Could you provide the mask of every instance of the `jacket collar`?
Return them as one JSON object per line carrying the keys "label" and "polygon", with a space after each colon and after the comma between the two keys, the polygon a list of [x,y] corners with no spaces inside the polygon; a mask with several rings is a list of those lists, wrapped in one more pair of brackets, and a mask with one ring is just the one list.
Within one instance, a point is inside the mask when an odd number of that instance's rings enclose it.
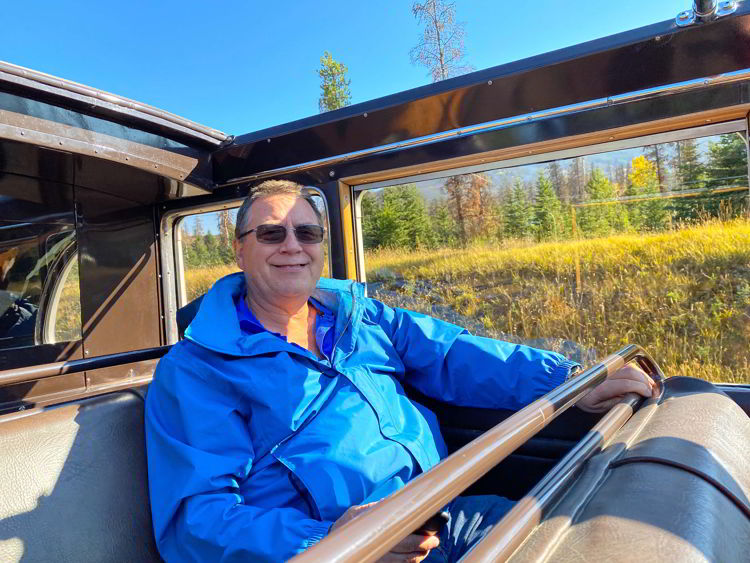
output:
{"label": "jacket collar", "polygon": [[[299,353],[298,349],[292,345],[267,332],[251,335],[245,334],[240,328],[236,310],[236,300],[245,293],[246,284],[243,271],[220,278],[205,295],[195,317],[185,332],[185,338],[205,348],[225,354],[236,356],[247,356],[284,351]],[[338,280],[321,278],[312,296],[336,314],[334,358],[337,363],[342,360],[352,352],[363,311],[364,290],[362,285],[350,280]]]}

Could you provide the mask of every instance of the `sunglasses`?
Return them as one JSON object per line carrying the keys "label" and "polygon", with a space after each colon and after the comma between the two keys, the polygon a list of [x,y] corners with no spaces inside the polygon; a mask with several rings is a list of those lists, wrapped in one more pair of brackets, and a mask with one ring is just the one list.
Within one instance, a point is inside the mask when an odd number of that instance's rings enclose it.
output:
{"label": "sunglasses", "polygon": [[[262,224],[255,228],[247,231],[238,236],[237,240],[241,239],[250,233],[255,232],[257,241],[264,244],[280,244],[286,240],[287,232],[287,227],[275,224]],[[324,230],[322,226],[311,224],[306,224],[297,226],[293,228],[294,234],[298,242],[302,244],[318,244],[322,242],[324,237]]]}

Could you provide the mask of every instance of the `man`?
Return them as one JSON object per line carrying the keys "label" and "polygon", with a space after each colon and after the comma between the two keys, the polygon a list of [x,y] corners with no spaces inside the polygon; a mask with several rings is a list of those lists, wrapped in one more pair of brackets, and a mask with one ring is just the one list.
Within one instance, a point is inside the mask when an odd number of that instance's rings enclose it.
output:
{"label": "man", "polygon": [[[238,212],[234,253],[242,272],[220,279],[206,295],[184,338],[161,360],[147,397],[146,420],[150,488],[155,537],[166,561],[282,561],[294,556],[438,462],[447,454],[434,413],[406,398],[401,382],[407,382],[426,394],[458,405],[518,409],[563,382],[576,365],[557,354],[469,335],[464,329],[426,316],[392,308],[364,296],[363,287],[355,282],[321,279],[323,229],[320,214],[301,186],[285,181],[266,181],[255,189]],[[456,560],[512,506],[503,497],[467,497],[450,504],[451,521],[439,538],[412,534],[395,547],[382,561]],[[604,409],[630,390],[651,396],[650,380],[636,368],[625,368],[582,400],[583,409]]]}

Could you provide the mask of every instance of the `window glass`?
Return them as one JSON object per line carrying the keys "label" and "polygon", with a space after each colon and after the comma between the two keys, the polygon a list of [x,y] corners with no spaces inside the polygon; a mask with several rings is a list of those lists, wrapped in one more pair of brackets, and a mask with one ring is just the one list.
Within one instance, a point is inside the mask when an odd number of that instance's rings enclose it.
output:
{"label": "window glass", "polygon": [[[219,278],[240,270],[235,263],[233,245],[237,212],[237,208],[196,214],[185,217],[179,224],[179,236],[183,267],[184,294],[180,304],[183,305],[204,294]],[[320,195],[313,194],[313,199],[324,217],[325,235],[323,245],[325,259],[323,270],[323,276],[330,275],[328,255],[329,251],[328,219],[326,213],[325,203]]]}
{"label": "window glass", "polygon": [[669,375],[688,375],[718,381],[750,382],[750,222],[748,218],[748,176],[745,132],[734,132],[523,166],[492,169],[370,190],[361,195],[364,259],[369,295],[389,304],[423,312],[462,326],[477,334],[557,350],[587,365],[631,342],[645,347]]}
{"label": "window glass", "polygon": [[[77,271],[77,260],[72,197],[72,189],[55,185],[44,185],[26,178],[16,178],[7,174],[0,188],[0,206],[3,210],[3,216],[0,220],[0,348],[7,349],[81,339],[80,300]],[[45,330],[45,324],[51,324],[54,330]]]}

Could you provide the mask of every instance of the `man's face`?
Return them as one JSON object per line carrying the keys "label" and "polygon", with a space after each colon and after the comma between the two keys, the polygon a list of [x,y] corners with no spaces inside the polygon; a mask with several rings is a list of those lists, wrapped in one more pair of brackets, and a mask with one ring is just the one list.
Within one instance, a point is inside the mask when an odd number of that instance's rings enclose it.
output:
{"label": "man's face", "polygon": [[276,244],[266,244],[258,242],[254,232],[235,242],[235,251],[238,266],[244,271],[249,290],[253,295],[275,305],[282,307],[289,302],[309,298],[321,275],[323,266],[323,254],[322,243],[314,244],[300,244],[293,232],[294,227],[302,225],[318,224],[316,215],[307,201],[292,195],[277,195],[260,199],[252,203],[249,217],[241,232],[253,229],[264,224],[284,225],[287,229],[287,235],[283,242]]}

